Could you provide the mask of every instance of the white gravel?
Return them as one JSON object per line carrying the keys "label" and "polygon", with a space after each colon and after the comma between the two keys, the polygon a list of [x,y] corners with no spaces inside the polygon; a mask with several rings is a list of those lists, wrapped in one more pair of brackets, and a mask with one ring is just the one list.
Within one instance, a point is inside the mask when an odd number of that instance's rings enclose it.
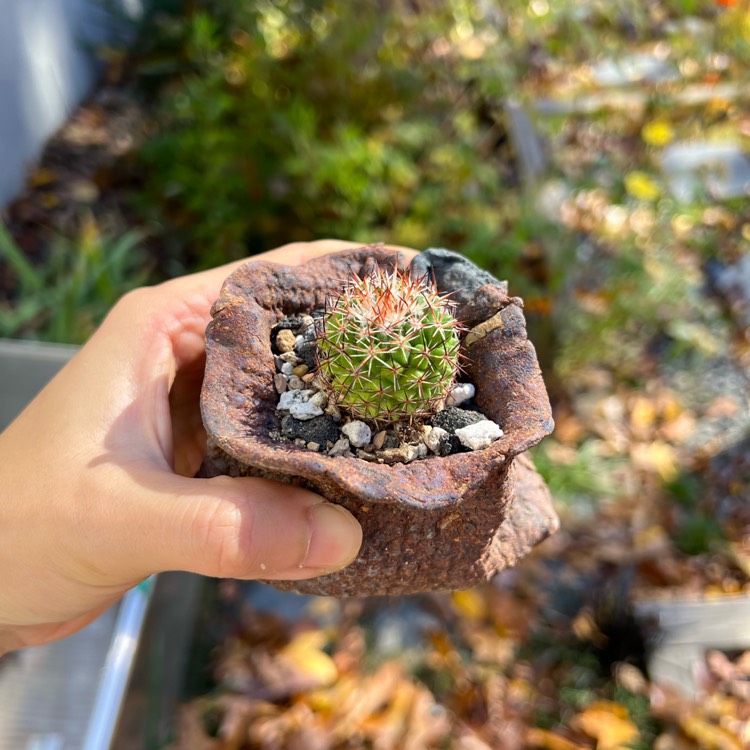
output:
{"label": "white gravel", "polygon": [[446,407],[457,406],[474,397],[476,390],[474,385],[470,383],[459,383],[453,386],[446,399]]}
{"label": "white gravel", "polygon": [[354,420],[341,427],[341,432],[347,437],[353,446],[360,448],[370,443],[372,436],[371,428],[363,422],[358,420]]}
{"label": "white gravel", "polygon": [[311,390],[292,390],[284,392],[280,396],[278,407],[278,411],[288,411],[292,417],[302,420],[307,420],[323,414],[323,409],[310,401],[315,392]]}
{"label": "white gravel", "polygon": [[495,440],[502,436],[503,432],[499,426],[494,422],[490,420],[483,420],[481,421],[456,430],[455,434],[463,445],[471,450],[480,450],[486,448]]}

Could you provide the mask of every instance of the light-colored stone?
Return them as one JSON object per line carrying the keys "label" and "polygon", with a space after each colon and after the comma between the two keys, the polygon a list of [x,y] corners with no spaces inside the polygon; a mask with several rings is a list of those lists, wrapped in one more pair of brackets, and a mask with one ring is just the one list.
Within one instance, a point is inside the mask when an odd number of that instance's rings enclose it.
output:
{"label": "light-colored stone", "polygon": [[470,330],[467,334],[464,340],[464,346],[468,348],[479,340],[483,338],[491,332],[503,326],[503,311],[500,311],[490,318]]}
{"label": "light-colored stone", "polygon": [[353,420],[341,428],[341,432],[346,435],[353,446],[359,448],[363,447],[370,442],[372,435],[370,427],[363,422],[358,420]]}
{"label": "light-colored stone", "polygon": [[452,387],[445,401],[447,407],[457,406],[474,397],[476,390],[474,385],[470,383],[458,383]]}
{"label": "light-colored stone", "polygon": [[301,335],[297,335],[295,338],[295,347],[297,348],[302,346],[305,342],[305,338]]}
{"label": "light-colored stone", "polygon": [[416,446],[417,450],[417,458],[425,458],[428,454],[428,448],[424,443],[420,443]]}
{"label": "light-colored stone", "polygon": [[334,403],[329,403],[327,407],[325,408],[325,412],[330,416],[337,422],[341,421],[342,417],[341,411],[339,409]]}
{"label": "light-colored stone", "polygon": [[438,427],[433,427],[429,434],[425,439],[425,443],[428,449],[435,454],[439,453],[441,441],[448,435],[448,432],[442,428]]}
{"label": "light-colored stone", "polygon": [[417,446],[406,444],[395,448],[380,451],[376,456],[383,459],[386,463],[408,463],[419,457],[419,451]]}
{"label": "light-colored stone", "polygon": [[328,397],[325,393],[321,391],[316,391],[309,401],[316,405],[325,410],[328,401]]}
{"label": "light-colored stone", "polygon": [[309,372],[309,367],[304,363],[298,365],[294,367],[293,372],[297,377],[301,378]]}
{"label": "light-colored stone", "polygon": [[310,326],[314,325],[314,320],[312,316],[308,315],[302,315],[301,318],[301,324],[299,329],[300,333],[304,333]]}
{"label": "light-colored stone", "polygon": [[280,373],[276,373],[274,376],[274,384],[276,391],[280,394],[284,393],[287,389],[287,379],[284,375]]}
{"label": "light-colored stone", "polygon": [[295,348],[296,338],[294,333],[288,329],[284,329],[279,331],[276,337],[276,346],[281,353],[291,352]]}
{"label": "light-colored stone", "polygon": [[279,355],[277,359],[279,359],[282,363],[287,362],[292,364],[292,366],[297,366],[303,361],[292,351]]}
{"label": "light-colored stone", "polygon": [[306,447],[310,450],[318,452],[320,448],[320,444],[316,442],[308,442]]}
{"label": "light-colored stone", "polygon": [[384,429],[376,434],[372,439],[372,443],[375,449],[378,450],[382,449],[387,433]]}
{"label": "light-colored stone", "polygon": [[305,389],[306,384],[301,379],[295,375],[291,375],[288,380],[288,386],[290,390],[300,390]]}
{"label": "light-colored stone", "polygon": [[316,377],[314,373],[310,372],[308,372],[308,373],[302,376],[302,380],[306,383],[308,384],[312,384],[315,378]]}
{"label": "light-colored stone", "polygon": [[503,432],[497,424],[490,420],[484,420],[456,430],[455,434],[463,445],[471,450],[480,450],[486,448],[495,440],[502,436]]}
{"label": "light-colored stone", "polygon": [[288,362],[284,362],[281,367],[281,373],[288,377],[293,375],[294,366]]}
{"label": "light-colored stone", "polygon": [[347,438],[343,437],[338,440],[328,452],[329,456],[340,456],[346,454],[350,449],[350,443]]}
{"label": "light-colored stone", "polygon": [[323,414],[323,409],[316,405],[310,402],[314,392],[310,390],[290,390],[281,394],[277,409],[280,411],[287,411],[292,416],[301,420],[307,420]]}

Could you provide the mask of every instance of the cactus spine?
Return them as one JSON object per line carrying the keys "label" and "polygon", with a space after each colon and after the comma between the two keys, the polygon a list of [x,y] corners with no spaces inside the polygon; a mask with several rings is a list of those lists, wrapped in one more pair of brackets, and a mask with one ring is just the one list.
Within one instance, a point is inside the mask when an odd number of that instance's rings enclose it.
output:
{"label": "cactus spine", "polygon": [[322,329],[318,338],[319,375],[326,389],[341,409],[355,418],[384,422],[396,422],[434,413],[441,407],[459,369],[459,325],[453,314],[455,303],[439,295],[433,283],[426,278],[410,278],[409,273],[397,269],[391,272],[376,266],[373,271],[361,278],[355,276],[347,283],[339,296],[328,300]]}

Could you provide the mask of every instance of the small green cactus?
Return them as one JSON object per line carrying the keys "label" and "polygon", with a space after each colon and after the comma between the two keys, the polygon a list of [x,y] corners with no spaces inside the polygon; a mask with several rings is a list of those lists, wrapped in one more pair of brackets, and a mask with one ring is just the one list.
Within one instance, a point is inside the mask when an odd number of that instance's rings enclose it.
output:
{"label": "small green cactus", "polygon": [[455,303],[439,295],[433,283],[426,278],[411,278],[408,273],[397,270],[391,272],[377,267],[362,278],[354,276],[345,286],[339,297],[328,300],[322,328],[318,336],[319,376],[329,394],[341,409],[355,418],[383,422],[397,422],[431,414],[439,409],[455,380],[459,367],[460,327],[453,313]]}

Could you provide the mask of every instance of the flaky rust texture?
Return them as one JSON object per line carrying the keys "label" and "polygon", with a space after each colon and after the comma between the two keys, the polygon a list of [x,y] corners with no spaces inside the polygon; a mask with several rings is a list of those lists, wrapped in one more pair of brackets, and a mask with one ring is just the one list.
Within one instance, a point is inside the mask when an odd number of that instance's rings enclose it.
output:
{"label": "flaky rust texture", "polygon": [[358,458],[330,457],[295,445],[273,441],[268,432],[280,427],[273,381],[275,367],[270,345],[271,329],[281,317],[304,314],[323,307],[327,297],[336,294],[352,272],[362,276],[376,262],[385,268],[403,267],[403,258],[376,245],[321,257],[296,268],[256,261],[243,265],[228,278],[213,309],[206,340],[207,362],[201,401],[203,420],[208,434],[209,448],[202,475],[262,476],[306,487],[349,509],[362,524],[365,539],[357,560],[343,571],[311,580],[272,582],[280,588],[307,593],[340,596],[399,594],[431,590],[466,588],[513,564],[556,529],[557,523],[546,488],[527,459],[513,460],[552,430],[551,411],[533,347],[527,339],[519,300],[508,298],[503,285],[484,285],[469,306],[459,307],[456,315],[470,326],[499,314],[499,325],[467,349],[467,378],[477,385],[477,406],[500,425],[506,434],[485,450],[392,465],[366,462]]}

